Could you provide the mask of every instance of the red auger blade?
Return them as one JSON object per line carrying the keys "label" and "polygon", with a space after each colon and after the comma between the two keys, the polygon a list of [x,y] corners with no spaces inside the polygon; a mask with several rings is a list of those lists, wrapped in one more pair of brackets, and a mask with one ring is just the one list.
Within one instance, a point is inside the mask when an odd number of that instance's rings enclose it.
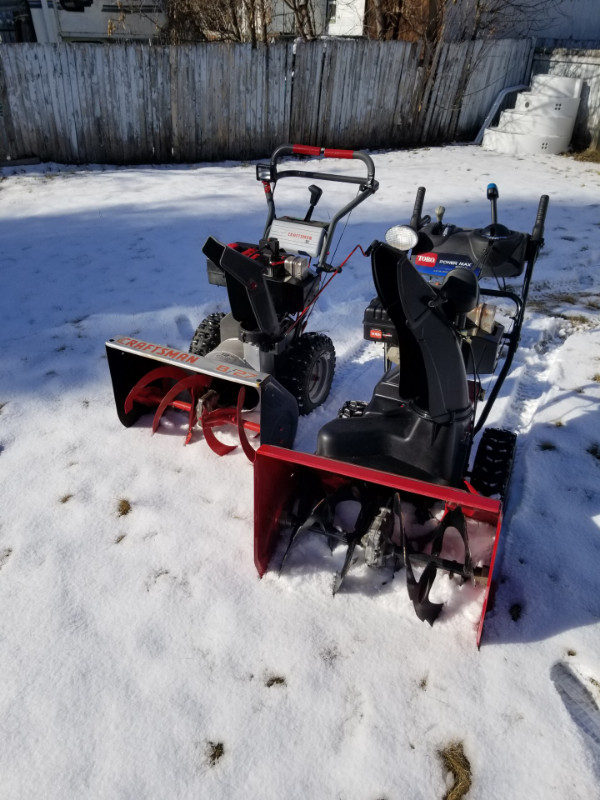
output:
{"label": "red auger blade", "polygon": [[132,409],[135,401],[144,405],[153,406],[159,403],[164,393],[157,388],[150,385],[158,380],[172,380],[179,381],[188,375],[183,369],[173,366],[164,366],[158,367],[145,374],[132,388],[129,392],[124,403],[124,412],[129,413]]}
{"label": "red auger blade", "polygon": [[197,390],[201,389],[205,389],[211,384],[211,377],[200,374],[189,375],[185,373],[185,377],[181,378],[163,397],[155,413],[152,426],[152,433],[155,433],[160,423],[160,420],[165,410],[171,405],[178,395],[187,390],[192,393],[192,397],[190,413],[191,415],[195,413],[194,408],[195,404],[194,395]]}
{"label": "red auger blade", "polygon": [[217,409],[211,412],[207,410],[203,411],[200,420],[203,433],[206,442],[213,452],[220,456],[226,455],[236,449],[237,445],[228,445],[218,440],[212,430],[213,427],[220,427],[230,421],[229,414],[224,414],[225,409]]}
{"label": "red auger blade", "polygon": [[237,406],[237,428],[241,446],[246,456],[252,464],[254,463],[256,456],[256,451],[252,446],[249,441],[245,431],[244,422],[242,415],[243,404],[245,399],[245,389],[242,387],[239,392]]}
{"label": "red auger blade", "polygon": [[225,426],[229,424],[237,428],[240,444],[249,461],[254,462],[256,452],[249,441],[245,430],[246,426],[259,432],[260,427],[252,423],[247,423],[243,418],[243,409],[245,398],[245,389],[242,385],[239,391],[236,408],[219,408],[212,411],[204,411],[201,417],[201,425],[206,442],[217,455],[224,455],[235,449],[238,445],[227,445],[219,441],[213,433],[212,428]]}

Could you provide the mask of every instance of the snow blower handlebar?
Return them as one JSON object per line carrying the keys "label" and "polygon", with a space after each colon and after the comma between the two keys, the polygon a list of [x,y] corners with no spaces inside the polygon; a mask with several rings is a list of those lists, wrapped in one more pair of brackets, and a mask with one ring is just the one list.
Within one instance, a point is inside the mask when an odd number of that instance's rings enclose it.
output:
{"label": "snow blower handlebar", "polygon": [[[370,156],[361,151],[326,148],[315,146],[292,144],[282,144],[275,150],[269,163],[258,164],[256,170],[257,179],[263,183],[268,209],[264,236],[268,237],[270,228],[273,222],[277,218],[273,194],[278,179],[293,177],[314,180],[318,180],[359,185],[358,193],[339,211],[335,214],[327,225],[321,224],[327,230],[317,257],[316,269],[328,272],[335,270],[326,260],[337,223],[350,213],[353,209],[378,190],[380,184],[375,179],[375,166]],[[292,155],[354,160],[361,160],[366,168],[366,177],[293,169],[278,170],[277,165],[281,158]],[[319,187],[308,187],[311,192],[311,206],[309,210],[309,222],[314,207],[312,190]]]}
{"label": "snow blower handlebar", "polygon": [[483,295],[508,299],[515,303],[516,309],[512,331],[505,335],[508,345],[503,366],[492,388],[474,427],[474,434],[478,433],[483,427],[508,373],[520,341],[526,306],[534,267],[539,251],[544,243],[543,235],[545,222],[549,201],[548,195],[541,195],[539,202],[534,227],[526,249],[526,267],[520,294],[504,290],[482,289]]}
{"label": "snow blower handlebar", "polygon": [[[282,144],[273,153],[269,164],[271,181],[275,181],[281,177],[293,175],[305,176],[309,174],[313,177],[328,180],[358,184],[369,188],[375,184],[375,169],[374,164],[370,156],[361,151],[347,150],[295,144]],[[367,179],[351,176],[345,176],[328,173],[309,173],[301,171],[287,170],[277,173],[277,162],[286,155],[307,156],[328,158],[361,160],[367,167]]]}
{"label": "snow blower handlebar", "polygon": [[[375,178],[375,166],[370,156],[361,151],[343,150],[300,145],[285,144],[278,147],[274,152],[268,164],[257,164],[257,179],[266,184],[273,184],[266,192],[271,191],[278,180],[285,177],[297,177],[324,180],[359,185],[361,193],[367,196],[377,191],[379,185]],[[339,158],[359,160],[363,162],[367,169],[366,177],[351,176],[292,169],[277,170],[277,162],[286,155],[323,157],[324,158]]]}

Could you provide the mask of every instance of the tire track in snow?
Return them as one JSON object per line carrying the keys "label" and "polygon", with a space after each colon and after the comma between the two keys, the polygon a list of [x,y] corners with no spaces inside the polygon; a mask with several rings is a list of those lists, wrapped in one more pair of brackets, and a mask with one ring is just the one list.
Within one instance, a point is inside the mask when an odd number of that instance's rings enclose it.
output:
{"label": "tire track in snow", "polygon": [[580,676],[575,673],[571,666],[562,662],[558,662],[551,667],[550,676],[570,716],[581,731],[585,734],[587,743],[596,762],[596,767],[600,767],[600,710],[591,693]]}
{"label": "tire track in snow", "polygon": [[552,373],[561,347],[566,339],[559,335],[558,321],[551,319],[541,331],[537,340],[527,347],[521,344],[515,360],[519,359],[520,363],[513,367],[510,374],[516,382],[507,400],[508,408],[499,421],[500,425],[519,434],[526,433],[532,426],[538,409],[546,396],[552,389]]}
{"label": "tire track in snow", "polygon": [[[358,340],[357,344],[348,349],[337,363],[334,381],[334,390],[329,398],[342,397],[340,405],[347,400],[358,399],[369,399],[376,383],[384,373],[383,352],[383,345],[380,352],[374,357],[367,358],[368,353],[372,350],[372,342],[365,340]],[[376,374],[372,378],[372,372]]]}

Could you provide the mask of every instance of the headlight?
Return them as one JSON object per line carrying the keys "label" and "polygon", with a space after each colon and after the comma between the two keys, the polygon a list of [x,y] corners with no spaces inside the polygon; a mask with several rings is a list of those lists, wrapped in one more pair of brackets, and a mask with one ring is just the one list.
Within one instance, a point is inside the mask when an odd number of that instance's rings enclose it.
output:
{"label": "headlight", "polygon": [[418,235],[414,229],[407,225],[398,225],[391,228],[386,232],[385,237],[386,242],[391,246],[402,251],[407,251],[415,247],[418,242]]}

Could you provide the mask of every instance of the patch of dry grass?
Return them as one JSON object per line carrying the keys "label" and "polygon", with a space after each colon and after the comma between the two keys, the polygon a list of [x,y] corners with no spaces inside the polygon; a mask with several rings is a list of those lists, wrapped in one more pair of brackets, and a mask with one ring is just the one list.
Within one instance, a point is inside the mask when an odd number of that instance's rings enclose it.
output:
{"label": "patch of dry grass", "polygon": [[125,516],[130,513],[132,507],[130,502],[126,499],[123,498],[118,501],[117,509],[118,517]]}
{"label": "patch of dry grass", "polygon": [[579,305],[591,311],[596,311],[600,310],[600,301],[597,296],[589,293],[554,292],[548,294],[543,297],[533,298],[528,301],[528,309],[540,313],[550,316],[563,318],[576,324],[588,324],[590,321],[587,316],[573,312],[560,311],[560,306],[575,306]]}
{"label": "patch of dry grass", "polygon": [[569,314],[561,313],[557,315],[557,316],[570,322],[576,326],[584,326],[589,325],[590,321],[588,317],[582,314]]}
{"label": "patch of dry grass", "polygon": [[268,689],[274,686],[286,686],[286,681],[285,677],[278,675],[271,675],[266,678],[265,685]]}
{"label": "patch of dry grass", "polygon": [[600,150],[595,148],[590,147],[586,150],[581,152],[574,155],[574,160],[584,162],[596,163],[600,164]]}
{"label": "patch of dry grass", "polygon": [[454,779],[454,783],[444,796],[444,800],[460,800],[466,796],[472,784],[472,775],[470,763],[464,752],[463,744],[460,742],[453,742],[438,753],[446,770],[452,773]]}
{"label": "patch of dry grass", "polygon": [[216,765],[217,762],[221,759],[224,754],[224,746],[222,742],[215,742],[209,741],[207,744],[207,759],[208,763],[211,767]]}

